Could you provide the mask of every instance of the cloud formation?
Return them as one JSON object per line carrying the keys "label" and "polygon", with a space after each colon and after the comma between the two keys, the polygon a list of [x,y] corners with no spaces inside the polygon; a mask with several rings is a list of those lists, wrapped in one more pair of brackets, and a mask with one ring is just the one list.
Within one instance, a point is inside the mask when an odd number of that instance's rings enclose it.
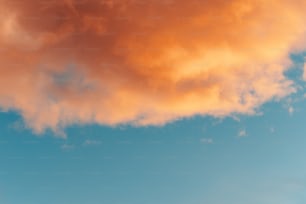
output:
{"label": "cloud formation", "polygon": [[53,1],[21,0],[0,0],[0,107],[5,110],[15,110],[20,112],[28,126],[37,133],[41,133],[48,128],[58,132],[65,126],[77,123],[94,123],[112,125],[127,123],[135,125],[157,125],[178,119],[198,115],[209,115],[221,117],[236,113],[252,114],[256,108],[265,102],[283,97],[294,91],[291,80],[286,79],[283,73],[290,65],[289,53],[305,49],[306,13],[306,2],[301,0],[208,0],[204,1],[192,0],[159,1],[153,0],[75,0]]}

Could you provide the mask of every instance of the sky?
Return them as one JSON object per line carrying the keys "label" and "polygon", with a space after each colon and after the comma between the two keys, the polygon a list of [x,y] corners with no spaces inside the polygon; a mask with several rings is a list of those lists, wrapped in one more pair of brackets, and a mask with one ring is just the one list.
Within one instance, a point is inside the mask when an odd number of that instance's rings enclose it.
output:
{"label": "sky", "polygon": [[306,13],[306,2],[299,0],[193,0],[147,1],[135,0],[65,0],[61,1],[13,0],[0,0],[0,204],[155,204],[304,204],[306,200],[306,128],[304,124],[306,112]]}

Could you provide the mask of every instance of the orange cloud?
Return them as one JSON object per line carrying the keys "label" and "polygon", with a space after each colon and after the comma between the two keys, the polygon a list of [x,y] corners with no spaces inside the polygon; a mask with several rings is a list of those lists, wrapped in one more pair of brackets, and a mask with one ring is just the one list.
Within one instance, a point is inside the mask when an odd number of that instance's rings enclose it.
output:
{"label": "orange cloud", "polygon": [[101,1],[93,0],[40,1],[32,0],[0,0],[0,72],[0,107],[6,110],[15,110],[21,113],[27,125],[39,134],[48,128],[58,132],[67,125],[78,123],[94,123],[112,125],[127,123],[138,125],[157,125],[178,119],[198,115],[209,115],[221,117],[237,113],[252,114],[257,107],[270,100],[283,97],[294,91],[293,84],[283,74],[291,62],[288,56],[291,52],[305,49],[306,13],[306,2],[299,0],[209,0],[205,1],[189,0],[164,1],[116,0]]}

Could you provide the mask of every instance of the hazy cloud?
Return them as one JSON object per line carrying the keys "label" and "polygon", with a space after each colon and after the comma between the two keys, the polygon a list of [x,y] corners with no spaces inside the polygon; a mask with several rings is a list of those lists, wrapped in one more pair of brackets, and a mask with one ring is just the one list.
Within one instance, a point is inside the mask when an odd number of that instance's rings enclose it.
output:
{"label": "hazy cloud", "polygon": [[65,151],[70,151],[76,148],[75,147],[75,146],[71,144],[63,144],[62,146],[61,144],[61,149]]}
{"label": "hazy cloud", "polygon": [[201,138],[200,141],[202,144],[213,144],[213,139],[211,138]]}
{"label": "hazy cloud", "polygon": [[240,130],[238,133],[238,137],[246,137],[247,135],[247,131],[244,129]]}
{"label": "hazy cloud", "polygon": [[97,145],[101,145],[103,143],[101,141],[93,140],[85,140],[83,144],[85,146]]}

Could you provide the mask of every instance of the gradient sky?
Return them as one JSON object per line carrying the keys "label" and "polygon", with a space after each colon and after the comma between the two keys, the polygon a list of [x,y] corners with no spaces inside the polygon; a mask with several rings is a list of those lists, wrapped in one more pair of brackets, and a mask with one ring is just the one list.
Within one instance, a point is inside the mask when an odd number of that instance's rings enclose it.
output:
{"label": "gradient sky", "polygon": [[305,87],[306,83],[306,2],[298,0],[207,0],[203,1],[189,0],[160,1],[114,0],[102,1],[90,0],[39,1],[35,0],[0,0],[0,204],[222,204],[306,204],[306,125]]}

